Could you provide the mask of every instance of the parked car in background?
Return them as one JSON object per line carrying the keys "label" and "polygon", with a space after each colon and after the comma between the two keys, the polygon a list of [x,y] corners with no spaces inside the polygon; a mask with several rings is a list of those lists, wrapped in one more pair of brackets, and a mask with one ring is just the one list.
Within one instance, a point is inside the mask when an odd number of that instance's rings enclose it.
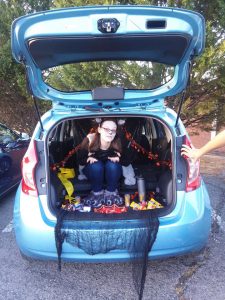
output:
{"label": "parked car in background", "polygon": [[0,123],[0,196],[1,198],[18,184],[21,179],[21,162],[29,144],[30,139],[28,134],[24,133],[19,133],[15,131]]}

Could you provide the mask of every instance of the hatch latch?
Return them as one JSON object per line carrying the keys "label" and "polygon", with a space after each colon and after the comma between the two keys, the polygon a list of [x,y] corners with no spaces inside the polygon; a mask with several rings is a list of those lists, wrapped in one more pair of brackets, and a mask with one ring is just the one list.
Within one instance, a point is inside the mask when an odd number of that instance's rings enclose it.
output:
{"label": "hatch latch", "polygon": [[115,33],[119,27],[120,26],[120,22],[115,18],[103,18],[98,20],[98,30],[103,33]]}

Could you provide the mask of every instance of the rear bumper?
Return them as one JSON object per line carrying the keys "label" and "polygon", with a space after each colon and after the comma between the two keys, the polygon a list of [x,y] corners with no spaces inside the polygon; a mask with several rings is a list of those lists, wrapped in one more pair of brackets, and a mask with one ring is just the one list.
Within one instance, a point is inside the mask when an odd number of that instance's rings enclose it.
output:
{"label": "rear bumper", "polygon": [[[160,218],[160,225],[156,240],[149,255],[149,259],[159,259],[172,256],[176,256],[200,250],[206,245],[211,225],[211,210],[209,198],[204,183],[201,186],[198,190],[188,193],[178,192],[176,206],[171,214]],[[17,243],[21,251],[26,255],[30,257],[40,259],[57,260],[57,253],[55,243],[54,229],[55,223],[55,216],[51,215],[47,207],[47,200],[45,197],[39,198],[28,197],[22,193],[20,187],[19,188],[16,195],[14,211],[14,225]],[[125,261],[130,259],[129,252],[122,250],[114,250],[104,254],[88,255],[82,250],[64,242],[62,254],[62,259],[66,261],[81,262],[102,262]]]}

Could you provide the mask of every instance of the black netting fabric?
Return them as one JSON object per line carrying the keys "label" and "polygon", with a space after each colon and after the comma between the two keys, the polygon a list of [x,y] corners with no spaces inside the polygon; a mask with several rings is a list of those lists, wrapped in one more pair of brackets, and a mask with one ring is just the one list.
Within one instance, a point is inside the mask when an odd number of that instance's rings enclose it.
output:
{"label": "black netting fabric", "polygon": [[129,252],[132,263],[132,269],[134,285],[140,299],[142,299],[148,262],[148,254],[152,247],[157,235],[159,225],[159,221],[155,211],[146,211],[138,212],[134,211],[118,215],[117,214],[105,215],[94,213],[69,212],[64,210],[60,210],[57,217],[57,223],[55,229],[55,236],[58,258],[59,270],[61,270],[61,263],[62,245],[64,241],[72,245],[81,249],[89,255],[94,255],[100,253],[106,253],[113,250],[123,250]]}

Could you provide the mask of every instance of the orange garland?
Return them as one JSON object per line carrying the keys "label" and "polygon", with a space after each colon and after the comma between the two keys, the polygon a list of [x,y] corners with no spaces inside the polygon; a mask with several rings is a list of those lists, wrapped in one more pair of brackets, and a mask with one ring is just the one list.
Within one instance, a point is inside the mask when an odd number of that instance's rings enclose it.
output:
{"label": "orange garland", "polygon": [[61,167],[65,167],[66,164],[69,159],[70,158],[80,149],[81,145],[82,144],[77,145],[76,147],[69,151],[65,158],[60,162],[58,163],[53,164],[50,168],[52,169],[50,170],[56,171]]}
{"label": "orange garland", "polygon": [[[126,138],[130,143],[131,147],[135,149],[138,152],[148,157],[148,159],[156,161],[155,164],[159,167],[164,165],[165,166],[169,167],[170,169],[172,168],[172,164],[171,161],[157,161],[158,160],[158,154],[153,154],[152,152],[148,151],[135,141],[132,137],[131,133],[127,131],[125,127],[123,127],[123,131],[125,132],[125,136]],[[80,144],[76,146],[76,147],[69,151],[65,158],[64,158],[61,162],[53,164],[50,168],[52,169],[50,170],[56,171],[61,167],[65,167],[66,164],[69,159],[80,149],[81,145],[82,144]],[[91,128],[90,133],[93,133],[97,131],[93,128]]]}
{"label": "orange garland", "polygon": [[123,131],[124,129],[126,139],[130,142],[131,147],[133,147],[136,151],[141,153],[141,154],[145,155],[151,160],[156,160],[155,164],[159,167],[165,165],[163,166],[168,166],[171,170],[172,166],[172,164],[170,160],[168,161],[157,161],[158,159],[158,154],[153,154],[152,152],[148,151],[135,141],[132,137],[131,133],[127,131],[125,127],[123,127]]}

